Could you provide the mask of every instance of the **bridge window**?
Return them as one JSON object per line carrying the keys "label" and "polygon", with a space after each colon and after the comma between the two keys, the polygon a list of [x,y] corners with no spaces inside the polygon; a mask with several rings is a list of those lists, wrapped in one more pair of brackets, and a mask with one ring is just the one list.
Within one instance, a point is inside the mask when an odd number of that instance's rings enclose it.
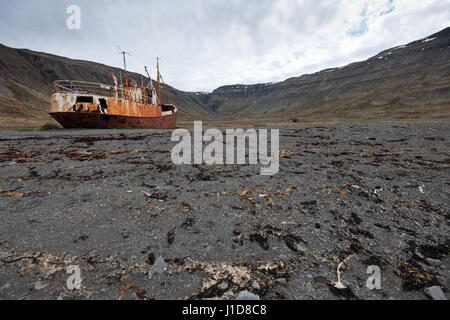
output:
{"label": "bridge window", "polygon": [[107,109],[107,103],[105,99],[101,98],[99,100],[101,108],[106,109]]}
{"label": "bridge window", "polygon": [[91,96],[78,96],[76,102],[79,103],[93,103],[93,97]]}

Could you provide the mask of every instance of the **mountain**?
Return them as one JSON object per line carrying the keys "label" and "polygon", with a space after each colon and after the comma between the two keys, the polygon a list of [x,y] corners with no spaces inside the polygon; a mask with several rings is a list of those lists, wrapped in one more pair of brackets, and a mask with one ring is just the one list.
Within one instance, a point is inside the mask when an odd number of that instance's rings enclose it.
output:
{"label": "mountain", "polygon": [[[288,79],[282,82],[251,85],[229,85],[218,88],[211,93],[197,92],[183,92],[169,86],[169,93],[180,110],[179,120],[201,120],[214,119],[224,120],[247,119],[285,120],[292,119],[303,121],[327,120],[411,120],[450,119],[450,27],[423,39],[384,51],[364,61],[350,64],[344,67],[329,69],[314,73]],[[119,69],[92,62],[75,60],[43,53],[22,49],[14,49],[0,45],[0,125],[30,125],[50,120],[47,114],[53,81],[59,79],[70,79],[96,82],[111,83],[110,73],[120,74]],[[133,72],[132,76],[137,80],[141,76]]]}
{"label": "mountain", "polygon": [[[117,78],[122,71],[120,69],[93,62],[74,60],[45,53],[36,52],[24,49],[15,49],[0,45],[0,127],[27,125],[32,126],[52,121],[48,113],[50,105],[50,99],[53,89],[52,82],[59,79],[69,79],[112,84],[111,72],[115,73]],[[200,99],[198,94],[180,91],[168,85],[168,91],[175,104],[180,108],[179,119],[184,120],[191,120],[200,118],[211,119],[216,117]],[[134,73],[128,73],[138,83],[141,75]],[[163,98],[167,99],[163,93],[167,90],[162,90]]]}
{"label": "mountain", "polygon": [[361,62],[356,62],[341,68],[330,69],[289,79],[283,82],[273,84],[239,85],[224,86],[217,89],[204,99],[208,107],[222,117],[246,117],[278,119],[292,118],[314,120],[383,119],[435,119],[450,118],[450,27],[442,31],[420,40],[384,51],[373,57]]}
{"label": "mountain", "polygon": [[340,68],[329,69],[313,74],[292,78],[280,83],[251,85],[237,85],[220,87],[210,94],[206,102],[209,108],[223,117],[231,116],[238,117],[250,115],[256,118],[287,119],[285,118],[329,120],[368,119],[419,119],[450,118],[450,27],[421,40],[384,51],[369,59]]}

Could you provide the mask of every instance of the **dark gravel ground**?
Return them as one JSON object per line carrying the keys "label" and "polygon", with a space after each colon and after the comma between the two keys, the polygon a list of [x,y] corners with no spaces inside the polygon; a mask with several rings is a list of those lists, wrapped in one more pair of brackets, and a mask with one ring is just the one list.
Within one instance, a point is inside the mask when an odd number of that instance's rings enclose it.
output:
{"label": "dark gravel ground", "polygon": [[[174,143],[170,142],[171,131],[144,130],[116,131],[101,130],[93,131],[61,130],[42,132],[1,131],[0,143],[0,299],[233,299],[241,290],[249,290],[264,299],[427,299],[424,288],[438,285],[447,293],[449,274],[449,248],[450,124],[357,124],[340,125],[283,127],[280,131],[280,172],[273,177],[259,176],[259,166],[176,166],[171,163],[170,151]],[[68,265],[79,265],[83,281],[81,290],[67,290]],[[370,264],[381,267],[381,290],[366,289],[367,268]],[[162,256],[168,264],[168,271],[149,279],[148,273],[156,258]],[[340,261],[344,291],[334,288]]]}

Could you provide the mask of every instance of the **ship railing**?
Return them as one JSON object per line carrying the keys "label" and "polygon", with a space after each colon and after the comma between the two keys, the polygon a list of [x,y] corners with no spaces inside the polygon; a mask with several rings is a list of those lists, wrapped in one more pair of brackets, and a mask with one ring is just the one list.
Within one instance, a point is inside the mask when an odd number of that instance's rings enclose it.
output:
{"label": "ship railing", "polygon": [[128,92],[123,90],[122,88],[104,84],[100,83],[87,82],[74,80],[58,80],[53,83],[54,87],[54,93],[59,92],[64,92],[82,94],[96,95],[110,97],[115,97],[120,98],[126,100],[139,102],[144,103],[148,103],[152,101],[151,96],[145,95],[141,97],[140,101],[136,101]]}

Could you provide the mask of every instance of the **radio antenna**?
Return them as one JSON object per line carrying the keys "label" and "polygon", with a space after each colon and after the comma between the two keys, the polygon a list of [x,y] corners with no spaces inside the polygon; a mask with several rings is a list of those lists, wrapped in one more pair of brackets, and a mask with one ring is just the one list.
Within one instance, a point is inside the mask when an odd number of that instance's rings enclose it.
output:
{"label": "radio antenna", "polygon": [[127,76],[126,63],[126,55],[131,56],[131,54],[125,51],[121,51],[119,45],[118,48],[118,54],[121,54],[123,56],[124,72],[124,78],[123,76],[125,86],[128,86]]}
{"label": "radio antenna", "polygon": [[144,66],[146,72],[149,80],[149,85],[150,83],[151,88],[153,88],[153,84],[151,76],[151,71],[149,72],[147,68],[147,66]]}

